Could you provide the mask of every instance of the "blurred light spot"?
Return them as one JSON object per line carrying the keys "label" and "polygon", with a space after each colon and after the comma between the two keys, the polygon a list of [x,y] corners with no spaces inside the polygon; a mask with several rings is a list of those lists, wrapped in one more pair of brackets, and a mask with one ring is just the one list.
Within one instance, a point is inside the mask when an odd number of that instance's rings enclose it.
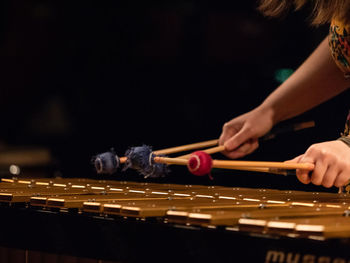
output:
{"label": "blurred light spot", "polygon": [[275,71],[275,73],[274,77],[277,82],[282,83],[290,77],[294,72],[294,70],[289,68],[281,68],[283,69],[279,69]]}
{"label": "blurred light spot", "polygon": [[48,17],[52,16],[52,12],[51,8],[47,5],[41,4],[38,5],[33,7],[32,12],[33,16],[39,18],[50,18]]}
{"label": "blurred light spot", "polygon": [[11,174],[15,175],[19,175],[20,173],[20,167],[16,165],[10,165],[9,170]]}

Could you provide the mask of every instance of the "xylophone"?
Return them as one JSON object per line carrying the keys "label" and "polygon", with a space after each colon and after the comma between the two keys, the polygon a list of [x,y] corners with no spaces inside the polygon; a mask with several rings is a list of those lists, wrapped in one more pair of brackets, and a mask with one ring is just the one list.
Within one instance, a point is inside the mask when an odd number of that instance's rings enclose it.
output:
{"label": "xylophone", "polygon": [[204,262],[348,262],[350,258],[350,196],[342,193],[310,192],[282,190],[193,185],[165,184],[66,178],[22,179],[2,179],[0,186],[1,233],[0,238],[0,262],[141,262],[178,262],[183,261]]}

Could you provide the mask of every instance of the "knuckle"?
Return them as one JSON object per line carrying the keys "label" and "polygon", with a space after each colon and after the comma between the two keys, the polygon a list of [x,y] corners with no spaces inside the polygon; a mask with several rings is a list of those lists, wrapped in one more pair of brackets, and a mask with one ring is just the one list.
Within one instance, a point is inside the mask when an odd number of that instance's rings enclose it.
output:
{"label": "knuckle", "polygon": [[314,144],[312,145],[308,148],[307,152],[311,153],[315,153],[319,152],[319,149],[318,144]]}
{"label": "knuckle", "polygon": [[347,184],[349,180],[346,178],[344,178],[341,180],[340,181],[339,187],[343,186]]}
{"label": "knuckle", "polygon": [[245,132],[248,134],[254,134],[255,130],[255,127],[250,124],[247,124],[245,127]]}
{"label": "knuckle", "polygon": [[322,185],[327,188],[333,187],[332,186],[332,182],[328,181],[324,182],[323,181]]}
{"label": "knuckle", "polygon": [[321,182],[317,180],[311,180],[311,182],[315,185],[320,186],[321,184]]}
{"label": "knuckle", "polygon": [[[339,171],[346,171],[348,166],[349,165],[345,162],[341,160],[336,164],[337,166]],[[349,171],[347,171],[347,174],[349,174]]]}
{"label": "knuckle", "polygon": [[315,148],[312,146],[314,145],[311,146],[307,149],[305,153],[308,155],[309,154],[313,154],[315,152]]}
{"label": "knuckle", "polygon": [[338,185],[338,182],[335,182],[334,185],[336,187],[342,187]]}
{"label": "knuckle", "polygon": [[338,176],[334,184],[337,187],[341,187],[347,184],[349,179],[348,177],[343,176],[339,175],[341,176]]}
{"label": "knuckle", "polygon": [[225,131],[229,128],[230,124],[227,122],[225,123],[224,124],[222,128],[223,131]]}
{"label": "knuckle", "polygon": [[311,180],[311,182],[315,185],[321,185],[322,181],[318,178],[320,177],[316,175],[312,175]]}
{"label": "knuckle", "polygon": [[340,187],[344,185],[344,182],[341,180],[337,180],[334,184],[336,187]]}
{"label": "knuckle", "polygon": [[323,148],[323,149],[318,150],[320,155],[324,160],[328,160],[331,159],[332,156],[331,155],[328,150]]}
{"label": "knuckle", "polygon": [[296,173],[296,177],[297,175],[298,180],[304,184],[308,184],[309,182],[308,174],[307,176],[306,174],[301,172],[302,171],[297,170]]}
{"label": "knuckle", "polygon": [[324,151],[321,151],[320,153],[320,157],[324,164],[325,163],[333,163],[332,160],[333,159],[332,156],[331,156]]}

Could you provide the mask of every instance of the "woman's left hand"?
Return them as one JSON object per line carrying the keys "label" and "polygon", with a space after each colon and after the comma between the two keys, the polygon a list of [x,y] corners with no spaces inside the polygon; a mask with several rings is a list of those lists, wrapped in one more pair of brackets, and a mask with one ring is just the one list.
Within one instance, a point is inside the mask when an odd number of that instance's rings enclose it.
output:
{"label": "woman's left hand", "polygon": [[350,147],[343,142],[338,140],[312,144],[305,153],[287,162],[308,163],[312,163],[316,166],[312,172],[304,170],[297,169],[296,174],[299,181],[305,184],[312,183],[316,185],[322,185],[325,187],[329,188],[333,186],[340,187],[346,185],[350,178]]}

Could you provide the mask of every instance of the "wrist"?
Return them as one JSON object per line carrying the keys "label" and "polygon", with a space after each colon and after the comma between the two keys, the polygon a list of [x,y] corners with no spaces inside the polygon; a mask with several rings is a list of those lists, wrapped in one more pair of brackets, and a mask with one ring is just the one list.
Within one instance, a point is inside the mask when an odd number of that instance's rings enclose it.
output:
{"label": "wrist", "polygon": [[336,140],[338,140],[344,143],[348,146],[350,147],[350,137],[348,136],[341,136],[341,137]]}
{"label": "wrist", "polygon": [[277,112],[274,107],[272,107],[266,103],[263,103],[255,109],[263,116],[268,118],[271,122],[272,126],[273,126],[279,122],[281,120],[279,120]]}

